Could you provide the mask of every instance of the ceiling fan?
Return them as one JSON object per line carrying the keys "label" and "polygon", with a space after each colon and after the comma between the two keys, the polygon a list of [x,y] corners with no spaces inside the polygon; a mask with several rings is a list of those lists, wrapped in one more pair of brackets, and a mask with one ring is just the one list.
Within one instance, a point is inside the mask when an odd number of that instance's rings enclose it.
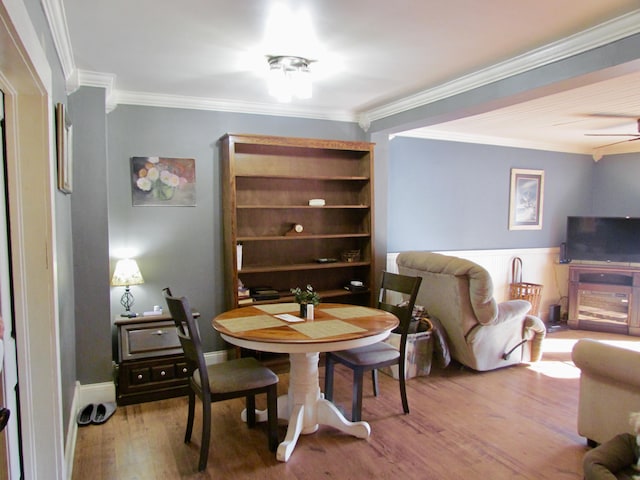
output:
{"label": "ceiling fan", "polygon": [[584,136],[602,136],[613,137],[615,136],[634,137],[629,139],[623,140],[603,145],[596,147],[598,149],[618,144],[627,142],[640,140],[640,118],[636,120],[637,124],[637,128],[638,132],[636,133],[622,134],[624,133],[618,134],[614,133],[608,134],[599,134],[595,133],[591,134],[588,133]]}

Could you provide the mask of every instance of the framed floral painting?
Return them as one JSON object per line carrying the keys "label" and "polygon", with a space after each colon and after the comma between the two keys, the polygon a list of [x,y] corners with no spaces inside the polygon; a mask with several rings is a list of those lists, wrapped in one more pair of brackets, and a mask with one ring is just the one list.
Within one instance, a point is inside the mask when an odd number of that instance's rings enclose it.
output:
{"label": "framed floral painting", "polygon": [[517,169],[511,169],[510,202],[509,230],[537,230],[542,229],[543,197],[544,189],[544,170],[539,170]]}
{"label": "framed floral painting", "polygon": [[196,193],[195,184],[196,180],[194,159],[157,157],[131,157],[132,202],[134,206],[196,206]]}

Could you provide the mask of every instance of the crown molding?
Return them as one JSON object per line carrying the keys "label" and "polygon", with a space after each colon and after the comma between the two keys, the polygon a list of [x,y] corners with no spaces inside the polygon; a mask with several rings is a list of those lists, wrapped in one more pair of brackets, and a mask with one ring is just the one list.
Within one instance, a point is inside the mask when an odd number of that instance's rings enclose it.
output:
{"label": "crown molding", "polygon": [[547,65],[610,43],[640,32],[640,9],[573,35],[505,61],[404,98],[398,101],[359,113],[361,118],[365,118],[370,122],[432,103],[539,67]]}
{"label": "crown molding", "polygon": [[570,145],[562,143],[542,142],[527,140],[485,135],[466,134],[458,132],[442,131],[431,130],[417,130],[399,133],[395,134],[394,136],[434,140],[438,140],[478,144],[493,145],[497,145],[505,147],[522,148],[548,151],[591,155],[592,149],[584,149],[574,145]]}
{"label": "crown molding", "polygon": [[205,110],[240,113],[280,116],[349,122],[356,122],[356,116],[350,112],[342,111],[324,111],[304,109],[293,105],[284,106],[280,104],[276,105],[251,102],[234,101],[197,97],[126,91],[117,91],[115,95],[118,104],[124,104],[148,106]]}
{"label": "crown molding", "polygon": [[78,70],[74,73],[77,80],[77,86],[84,86],[101,88],[105,88],[105,103],[106,113],[110,112],[117,107],[117,92],[115,92],[114,87],[116,79],[116,76],[112,74],[82,70]]}
{"label": "crown molding", "polygon": [[75,83],[75,72],[76,68],[68,30],[64,8],[62,0],[41,0],[41,2],[52,36],[56,52],[60,61],[64,77],[67,83],[66,86],[67,93],[73,92],[77,86]]}

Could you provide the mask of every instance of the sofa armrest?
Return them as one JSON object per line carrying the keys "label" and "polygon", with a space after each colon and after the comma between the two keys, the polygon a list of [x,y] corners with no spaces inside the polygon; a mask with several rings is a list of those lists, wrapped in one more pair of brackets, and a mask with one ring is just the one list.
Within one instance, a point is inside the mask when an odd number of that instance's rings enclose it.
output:
{"label": "sofa armrest", "polygon": [[574,346],[572,353],[572,358],[575,365],[583,372],[588,375],[600,377],[630,385],[640,387],[640,352],[620,347],[615,346],[602,342],[590,339],[581,339]]}

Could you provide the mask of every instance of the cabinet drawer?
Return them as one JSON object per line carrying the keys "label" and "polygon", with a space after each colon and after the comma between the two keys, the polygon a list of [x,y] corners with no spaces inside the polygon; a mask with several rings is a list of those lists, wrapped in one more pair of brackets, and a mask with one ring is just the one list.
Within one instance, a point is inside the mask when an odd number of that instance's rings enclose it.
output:
{"label": "cabinet drawer", "polygon": [[126,360],[155,357],[163,355],[180,354],[182,351],[173,321],[162,321],[160,322],[152,322],[141,324],[124,325],[120,327],[120,349],[121,361]]}
{"label": "cabinet drawer", "polygon": [[147,367],[143,367],[139,368],[132,368],[130,371],[130,383],[133,385],[138,385],[150,382],[151,380],[151,370]]}
{"label": "cabinet drawer", "polygon": [[175,365],[171,363],[172,364],[168,364],[155,366],[151,368],[151,381],[162,381],[175,378]]}
{"label": "cabinet drawer", "polygon": [[179,378],[186,378],[190,376],[191,374],[190,370],[186,362],[180,362],[176,364],[176,377]]}

